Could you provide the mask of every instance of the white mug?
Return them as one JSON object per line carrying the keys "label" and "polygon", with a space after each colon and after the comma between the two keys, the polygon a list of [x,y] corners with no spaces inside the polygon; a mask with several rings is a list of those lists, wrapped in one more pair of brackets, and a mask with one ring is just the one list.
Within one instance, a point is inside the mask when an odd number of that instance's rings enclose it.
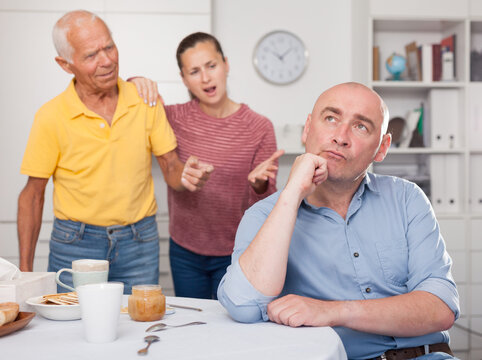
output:
{"label": "white mug", "polygon": [[[74,292],[77,286],[85,284],[107,282],[108,278],[109,263],[108,260],[84,259],[72,261],[72,269],[66,268],[59,270],[56,274],[56,283],[61,286]],[[60,281],[60,274],[65,271],[71,273],[74,287],[67,285]]]}
{"label": "white mug", "polygon": [[78,286],[76,290],[78,294],[81,311],[81,315],[83,326],[84,336],[87,341],[93,343],[104,343],[114,341],[117,337],[117,326],[121,308],[124,284],[120,282],[105,282],[107,283],[87,284]]}

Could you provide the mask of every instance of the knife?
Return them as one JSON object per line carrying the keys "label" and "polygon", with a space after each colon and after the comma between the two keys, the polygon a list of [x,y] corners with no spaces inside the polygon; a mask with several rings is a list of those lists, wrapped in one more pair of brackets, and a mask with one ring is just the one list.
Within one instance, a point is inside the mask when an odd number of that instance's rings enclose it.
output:
{"label": "knife", "polygon": [[203,311],[202,309],[193,307],[186,306],[180,305],[168,304],[166,305],[174,308],[188,309],[191,310],[199,311]]}

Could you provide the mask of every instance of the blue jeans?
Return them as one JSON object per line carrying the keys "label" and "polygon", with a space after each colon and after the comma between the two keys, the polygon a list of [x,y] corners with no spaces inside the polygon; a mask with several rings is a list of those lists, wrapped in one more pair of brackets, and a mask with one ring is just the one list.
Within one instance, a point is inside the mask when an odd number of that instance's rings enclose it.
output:
{"label": "blue jeans", "polygon": [[[51,236],[48,270],[55,272],[62,268],[71,268],[71,261],[79,259],[100,259],[109,261],[109,281],[119,281],[124,283],[124,294],[130,294],[132,285],[143,284],[158,284],[159,278],[159,237],[154,215],[143,219],[134,224],[125,226],[117,225],[105,227],[90,225],[69,220],[54,219],[54,224]],[[72,281],[70,273],[62,272],[61,281],[72,286]],[[63,293],[67,290],[59,286],[58,291]]]}
{"label": "blue jeans", "polygon": [[226,272],[226,268],[231,264],[231,256],[205,256],[194,253],[177,244],[170,237],[169,257],[174,285],[175,295],[181,297],[201,298],[210,299],[217,299],[217,289],[222,278]]}

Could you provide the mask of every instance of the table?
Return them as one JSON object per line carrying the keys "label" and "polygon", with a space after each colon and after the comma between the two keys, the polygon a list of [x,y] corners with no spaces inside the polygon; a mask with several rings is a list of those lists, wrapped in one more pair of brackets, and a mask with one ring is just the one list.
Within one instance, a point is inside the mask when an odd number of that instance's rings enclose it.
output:
{"label": "table", "polygon": [[[161,337],[161,341],[152,344],[146,358],[167,360],[228,359],[254,360],[259,359],[346,359],[346,354],[341,341],[337,334],[329,327],[316,328],[310,327],[292,328],[269,322],[265,323],[247,324],[238,323],[231,319],[218,301],[172,297],[167,297],[167,303],[203,308],[202,312],[177,308],[175,313],[164,317],[162,321],[172,325],[195,321],[203,321],[208,324],[169,329],[153,333]],[[54,321],[45,319],[38,315],[23,329],[9,335],[0,338],[0,358],[5,359],[25,360],[30,359],[40,360],[103,359],[140,359],[136,351],[144,346],[145,328],[157,322],[135,322],[126,314],[121,314],[118,327],[118,337],[116,341],[104,344],[92,344],[84,341],[81,321]],[[123,300],[127,305],[127,296]]]}

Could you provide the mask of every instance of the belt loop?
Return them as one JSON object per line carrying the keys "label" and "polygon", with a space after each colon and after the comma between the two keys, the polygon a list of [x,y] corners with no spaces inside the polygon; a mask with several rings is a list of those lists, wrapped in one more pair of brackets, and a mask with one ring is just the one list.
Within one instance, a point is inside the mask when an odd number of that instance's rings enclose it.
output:
{"label": "belt loop", "polygon": [[425,344],[427,345],[424,345],[424,354],[429,354],[430,352],[429,345]]}
{"label": "belt loop", "polygon": [[86,224],[85,223],[81,223],[81,224],[78,235],[79,240],[82,240],[85,229]]}
{"label": "belt loop", "polygon": [[138,235],[135,224],[136,223],[130,225],[132,233],[133,233],[133,239],[138,240]]}

